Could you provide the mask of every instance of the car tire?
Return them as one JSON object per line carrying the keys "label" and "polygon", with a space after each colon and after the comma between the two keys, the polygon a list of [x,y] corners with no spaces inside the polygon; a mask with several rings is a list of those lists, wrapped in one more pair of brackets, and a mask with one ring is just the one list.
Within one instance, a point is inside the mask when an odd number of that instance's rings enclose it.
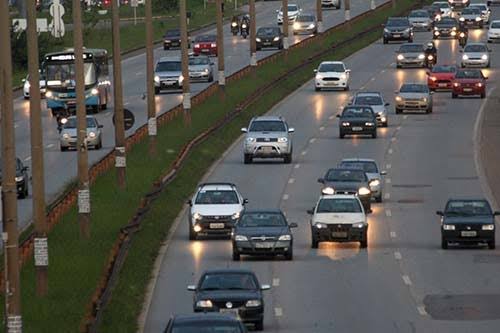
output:
{"label": "car tire", "polygon": [[441,243],[441,248],[444,249],[448,249],[448,241],[446,239],[442,238]]}
{"label": "car tire", "polygon": [[495,240],[488,242],[488,248],[492,250],[494,250],[496,247]]}
{"label": "car tire", "polygon": [[234,261],[240,261],[240,253],[236,252],[238,251],[233,250],[232,255],[233,262]]}
{"label": "car tire", "polygon": [[293,260],[293,250],[291,247],[288,252],[285,253],[285,260],[289,261]]}
{"label": "car tire", "polygon": [[160,93],[160,89],[161,88],[155,87],[154,91],[155,95],[156,95]]}
{"label": "car tire", "polygon": [[189,223],[189,240],[192,241],[197,240],[197,235],[194,231],[191,225],[191,223]]}
{"label": "car tire", "polygon": [[371,135],[372,138],[375,139],[377,138],[377,131],[375,130]]}
{"label": "car tire", "polygon": [[254,326],[256,331],[263,331],[264,329],[264,323],[262,318],[261,320],[260,320],[256,322],[255,322]]}
{"label": "car tire", "polygon": [[284,163],[287,164],[291,164],[292,162],[292,152],[289,152],[291,153],[285,155],[284,158]]}
{"label": "car tire", "polygon": [[251,164],[253,159],[251,154],[244,154],[244,164]]}
{"label": "car tire", "polygon": [[486,97],[486,93],[484,92],[482,92],[480,96],[481,99],[484,99]]}
{"label": "car tire", "polygon": [[312,235],[311,248],[313,249],[317,249],[319,245],[319,241],[313,236]]}
{"label": "car tire", "polygon": [[403,111],[401,109],[397,108],[395,108],[395,113],[397,114],[399,114]]}

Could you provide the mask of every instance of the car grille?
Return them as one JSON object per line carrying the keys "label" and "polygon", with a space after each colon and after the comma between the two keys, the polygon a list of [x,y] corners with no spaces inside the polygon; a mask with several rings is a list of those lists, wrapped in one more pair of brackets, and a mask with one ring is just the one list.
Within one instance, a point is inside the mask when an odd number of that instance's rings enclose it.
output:
{"label": "car grille", "polygon": [[276,142],[279,140],[276,138],[258,138],[257,137],[256,142]]}

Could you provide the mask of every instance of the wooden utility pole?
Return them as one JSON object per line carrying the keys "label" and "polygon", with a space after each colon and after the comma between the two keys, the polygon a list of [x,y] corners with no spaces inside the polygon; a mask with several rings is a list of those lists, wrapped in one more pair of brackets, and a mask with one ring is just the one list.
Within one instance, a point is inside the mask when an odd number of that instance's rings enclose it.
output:
{"label": "wooden utility pole", "polygon": [[250,24],[250,66],[254,67],[254,69],[257,65],[256,48],[256,17],[255,4],[255,0],[249,0],[249,4]]}
{"label": "wooden utility pole", "polygon": [[117,184],[120,189],[126,189],[126,166],[125,135],[124,122],[123,99],[121,60],[120,33],[119,10],[116,1],[112,0],[111,2],[112,14],[112,32],[113,58],[114,108],[115,145],[115,164],[117,176]]}
{"label": "wooden utility pole", "polygon": [[282,0],[282,7],[283,27],[283,46],[286,53],[286,49],[287,51],[289,47],[289,42],[288,38],[289,34],[289,29],[288,8],[288,0]]}
{"label": "wooden utility pole", "polygon": [[223,0],[216,0],[216,12],[217,34],[217,47],[218,69],[218,79],[220,95],[223,100],[225,97],[225,79],[224,56],[224,47],[223,24],[223,10],[222,12]]}
{"label": "wooden utility pole", "polygon": [[189,126],[191,122],[191,96],[190,92],[189,69],[188,42],[187,21],[187,17],[186,0],[180,0],[179,8],[180,10],[179,16],[180,20],[181,42],[181,56],[183,83],[182,81],[183,97],[183,101],[184,119],[185,125]]}
{"label": "wooden utility pole", "polygon": [[77,128],[78,173],[79,186],[78,193],[78,220],[80,228],[80,236],[85,239],[90,239],[90,214],[91,210],[90,201],[90,191],[88,165],[87,128],[85,96],[84,66],[83,51],[83,39],[82,28],[81,7],[80,0],[73,0],[73,25],[74,55],[76,90],[76,106]]}
{"label": "wooden utility pole", "polygon": [[10,21],[8,5],[8,1],[0,1],[0,39],[2,43],[0,50],[0,83],[1,135],[2,177],[1,192],[3,201],[2,206],[3,240],[5,261],[5,318],[5,332],[22,332],[22,326],[20,283],[17,216],[17,188],[15,179],[16,173],[15,139],[12,85],[12,66],[10,32]]}
{"label": "wooden utility pole", "polygon": [[146,67],[147,105],[148,128],[149,142],[149,156],[156,156],[157,122],[154,89],[154,65],[153,36],[152,13],[152,0],[145,0],[145,14],[146,36]]}
{"label": "wooden utility pole", "polygon": [[323,22],[322,7],[321,0],[316,0],[317,19],[317,29],[318,33],[322,34],[324,30],[323,26]]}
{"label": "wooden utility pole", "polygon": [[36,15],[35,0],[27,0],[27,40],[29,80],[30,88],[30,101],[29,105],[30,111],[32,169],[33,197],[32,203],[33,209],[33,217],[36,236],[34,242],[34,261],[36,273],[36,292],[38,296],[45,296],[48,291],[48,238],[47,240],[48,229],[46,221],[45,208],[44,164],[41,107],[39,61],[38,38],[36,24]]}

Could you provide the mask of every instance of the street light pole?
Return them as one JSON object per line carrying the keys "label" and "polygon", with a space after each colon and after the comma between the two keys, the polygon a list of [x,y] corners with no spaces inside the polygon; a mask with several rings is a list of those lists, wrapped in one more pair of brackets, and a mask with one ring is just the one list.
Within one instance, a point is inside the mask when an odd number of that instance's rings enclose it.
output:
{"label": "street light pole", "polygon": [[124,121],[123,100],[122,78],[121,63],[120,31],[119,14],[118,6],[116,1],[112,0],[112,33],[113,57],[114,107],[115,147],[115,164],[117,176],[117,184],[120,189],[125,189],[126,185],[126,172],[125,137]]}
{"label": "street light pole", "polygon": [[79,180],[78,201],[78,219],[80,227],[80,234],[82,238],[86,239],[90,238],[90,192],[88,166],[87,133],[86,108],[85,101],[84,65],[83,54],[83,37],[82,30],[81,7],[80,0],[73,0],[73,31],[75,67],[76,95],[77,138],[78,160],[78,176]]}
{"label": "street light pole", "polygon": [[257,66],[256,47],[256,17],[255,4],[255,0],[249,0],[249,4],[250,24],[250,66],[255,67]]}
{"label": "street light pole", "polygon": [[147,75],[146,79],[147,93],[147,108],[148,124],[149,146],[149,156],[156,156],[157,117],[156,116],[154,86],[154,68],[153,37],[152,14],[152,0],[145,0],[145,14],[146,36],[146,71]]}
{"label": "street light pole", "polygon": [[19,261],[17,216],[17,188],[15,180],[16,174],[14,115],[12,89],[12,67],[10,33],[10,19],[7,1],[0,1],[0,38],[3,42],[0,48],[0,92],[1,126],[2,186],[2,212],[3,234],[5,262],[5,300],[6,332],[22,331],[22,327]]}
{"label": "street light pole", "polygon": [[48,230],[46,221],[45,210],[44,161],[41,108],[39,61],[38,38],[37,34],[35,0],[27,0],[27,37],[28,63],[30,92],[30,101],[29,106],[30,110],[31,142],[33,197],[32,203],[33,207],[33,214],[36,236],[35,240],[34,259],[36,274],[36,292],[38,296],[46,296],[48,289],[48,246],[47,236]]}
{"label": "street light pole", "polygon": [[189,126],[191,122],[191,114],[190,116],[191,104],[190,86],[189,75],[189,67],[188,45],[187,18],[186,0],[180,0],[179,7],[180,11],[179,16],[180,20],[181,42],[181,56],[183,83],[182,81],[183,96],[183,100],[184,120],[185,124]]}
{"label": "street light pole", "polygon": [[318,33],[323,33],[324,29],[323,28],[323,24],[322,7],[321,0],[316,0],[317,19],[317,29]]}
{"label": "street light pole", "polygon": [[223,19],[222,4],[223,4],[222,0],[216,0],[216,10],[217,32],[217,47],[218,69],[218,79],[219,87],[221,95],[221,99],[225,97],[225,75],[224,70],[225,72],[224,63],[224,47],[223,43],[224,39],[223,32]]}
{"label": "street light pole", "polygon": [[288,12],[288,0],[282,0],[282,12],[283,24],[282,22],[283,28],[283,46],[286,52],[287,49],[288,51],[289,45],[288,37],[289,35],[289,31]]}

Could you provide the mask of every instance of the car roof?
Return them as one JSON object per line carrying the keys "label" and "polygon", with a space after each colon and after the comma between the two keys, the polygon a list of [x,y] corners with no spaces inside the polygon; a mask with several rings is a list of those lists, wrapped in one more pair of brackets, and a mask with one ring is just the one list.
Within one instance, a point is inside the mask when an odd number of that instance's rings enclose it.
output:
{"label": "car roof", "polygon": [[321,195],[319,199],[351,199],[356,198],[358,197],[354,194],[323,194],[325,195]]}
{"label": "car roof", "polygon": [[252,121],[284,121],[284,118],[280,116],[258,116],[253,118]]}
{"label": "car roof", "polygon": [[343,162],[362,162],[360,163],[366,162],[375,163],[377,162],[373,159],[363,158],[345,158],[341,160],[341,164]]}
{"label": "car roof", "polygon": [[236,190],[236,186],[232,183],[221,182],[219,183],[213,182],[215,183],[203,183],[198,186],[199,190]]}
{"label": "car roof", "polygon": [[202,322],[206,320],[213,320],[231,322],[238,322],[238,319],[224,314],[211,312],[213,313],[205,313],[189,314],[175,315],[173,318],[175,323],[200,322]]}
{"label": "car roof", "polygon": [[169,57],[161,57],[158,62],[179,62],[181,61],[181,57],[171,56],[167,56]]}
{"label": "car roof", "polygon": [[256,274],[252,271],[248,269],[238,268],[220,268],[218,269],[213,269],[205,270],[202,275],[209,274],[230,273],[228,274],[233,273],[250,274],[254,275]]}

